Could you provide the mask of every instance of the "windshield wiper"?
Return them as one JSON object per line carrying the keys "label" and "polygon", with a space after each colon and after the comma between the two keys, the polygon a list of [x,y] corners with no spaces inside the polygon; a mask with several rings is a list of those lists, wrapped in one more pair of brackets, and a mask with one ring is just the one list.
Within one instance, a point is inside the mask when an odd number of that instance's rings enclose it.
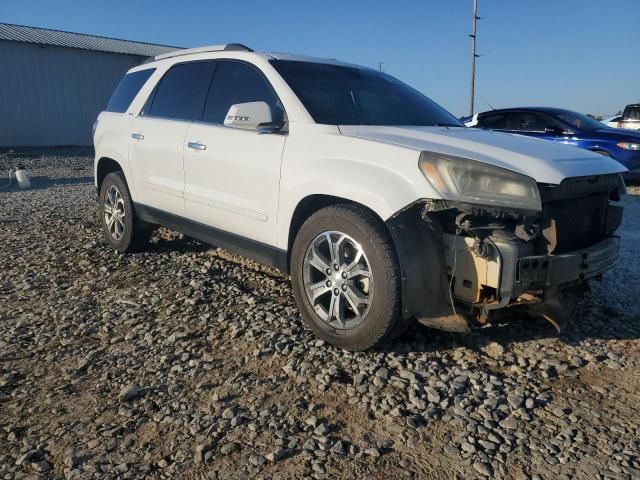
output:
{"label": "windshield wiper", "polygon": [[439,122],[435,124],[435,126],[440,127],[461,127],[462,125],[457,124],[441,123]]}

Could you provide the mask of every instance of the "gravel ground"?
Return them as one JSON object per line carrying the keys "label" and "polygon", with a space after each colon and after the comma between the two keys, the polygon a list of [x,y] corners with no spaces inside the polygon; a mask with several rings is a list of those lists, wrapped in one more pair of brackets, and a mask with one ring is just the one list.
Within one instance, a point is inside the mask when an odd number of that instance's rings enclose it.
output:
{"label": "gravel ground", "polygon": [[[0,190],[0,474],[4,478],[343,478],[347,479],[440,478],[613,479],[640,478],[640,305],[638,301],[640,273],[640,188],[626,196],[620,264],[593,288],[579,307],[576,324],[558,338],[546,322],[521,318],[467,335],[449,334],[416,327],[384,350],[349,354],[319,341],[302,325],[287,279],[276,271],[160,228],[147,253],[120,256],[105,246],[97,221],[91,157],[83,151],[59,151],[22,157],[21,161],[35,177],[32,191]],[[0,171],[17,160],[0,154]]]}

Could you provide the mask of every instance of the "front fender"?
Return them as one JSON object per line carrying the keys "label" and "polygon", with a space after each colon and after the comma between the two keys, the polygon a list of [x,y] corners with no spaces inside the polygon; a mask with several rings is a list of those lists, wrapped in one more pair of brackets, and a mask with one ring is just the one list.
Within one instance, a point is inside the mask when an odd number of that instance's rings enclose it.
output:
{"label": "front fender", "polygon": [[421,198],[441,198],[419,171],[419,150],[398,145],[367,140],[341,134],[336,126],[294,123],[290,124],[290,134],[286,141],[281,170],[281,187],[279,201],[277,244],[279,248],[287,249],[292,218],[298,204],[310,195],[325,195],[341,198],[361,205],[373,211],[384,221]]}
{"label": "front fender", "polygon": [[[291,222],[296,207],[306,198],[312,195],[324,195],[341,198],[362,205],[376,213],[384,221],[421,197],[411,180],[396,172],[377,165],[364,165],[359,162],[335,158],[318,161],[322,168],[308,168],[303,172],[290,172],[288,177],[283,176],[278,222],[280,226],[278,234],[278,248],[287,249]],[[296,176],[299,180],[294,183],[289,179]]]}

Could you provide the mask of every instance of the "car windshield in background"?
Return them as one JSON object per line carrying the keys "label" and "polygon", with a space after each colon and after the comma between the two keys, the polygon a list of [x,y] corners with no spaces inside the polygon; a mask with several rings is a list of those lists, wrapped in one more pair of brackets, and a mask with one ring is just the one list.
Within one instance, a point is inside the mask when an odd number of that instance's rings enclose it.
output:
{"label": "car windshield in background", "polygon": [[561,120],[567,123],[571,126],[577,129],[582,130],[597,130],[603,128],[603,124],[600,122],[585,115],[576,112],[566,111],[560,111],[555,116]]}
{"label": "car windshield in background", "polygon": [[623,120],[640,120],[640,105],[636,105],[632,106],[627,106],[622,117]]}
{"label": "car windshield in background", "polygon": [[272,60],[271,63],[285,80],[304,105],[316,123],[335,125],[424,126],[463,126],[458,120],[440,106],[411,87],[388,75],[371,70],[320,63],[282,60]]}

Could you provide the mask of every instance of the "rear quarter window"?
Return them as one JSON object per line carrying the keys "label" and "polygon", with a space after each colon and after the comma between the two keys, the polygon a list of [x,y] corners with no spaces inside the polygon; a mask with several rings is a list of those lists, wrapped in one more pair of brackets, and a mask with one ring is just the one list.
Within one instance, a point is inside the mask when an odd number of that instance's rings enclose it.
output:
{"label": "rear quarter window", "polygon": [[114,91],[105,109],[105,110],[109,112],[124,113],[128,108],[135,97],[154,71],[156,69],[147,69],[127,74],[124,76]]}

